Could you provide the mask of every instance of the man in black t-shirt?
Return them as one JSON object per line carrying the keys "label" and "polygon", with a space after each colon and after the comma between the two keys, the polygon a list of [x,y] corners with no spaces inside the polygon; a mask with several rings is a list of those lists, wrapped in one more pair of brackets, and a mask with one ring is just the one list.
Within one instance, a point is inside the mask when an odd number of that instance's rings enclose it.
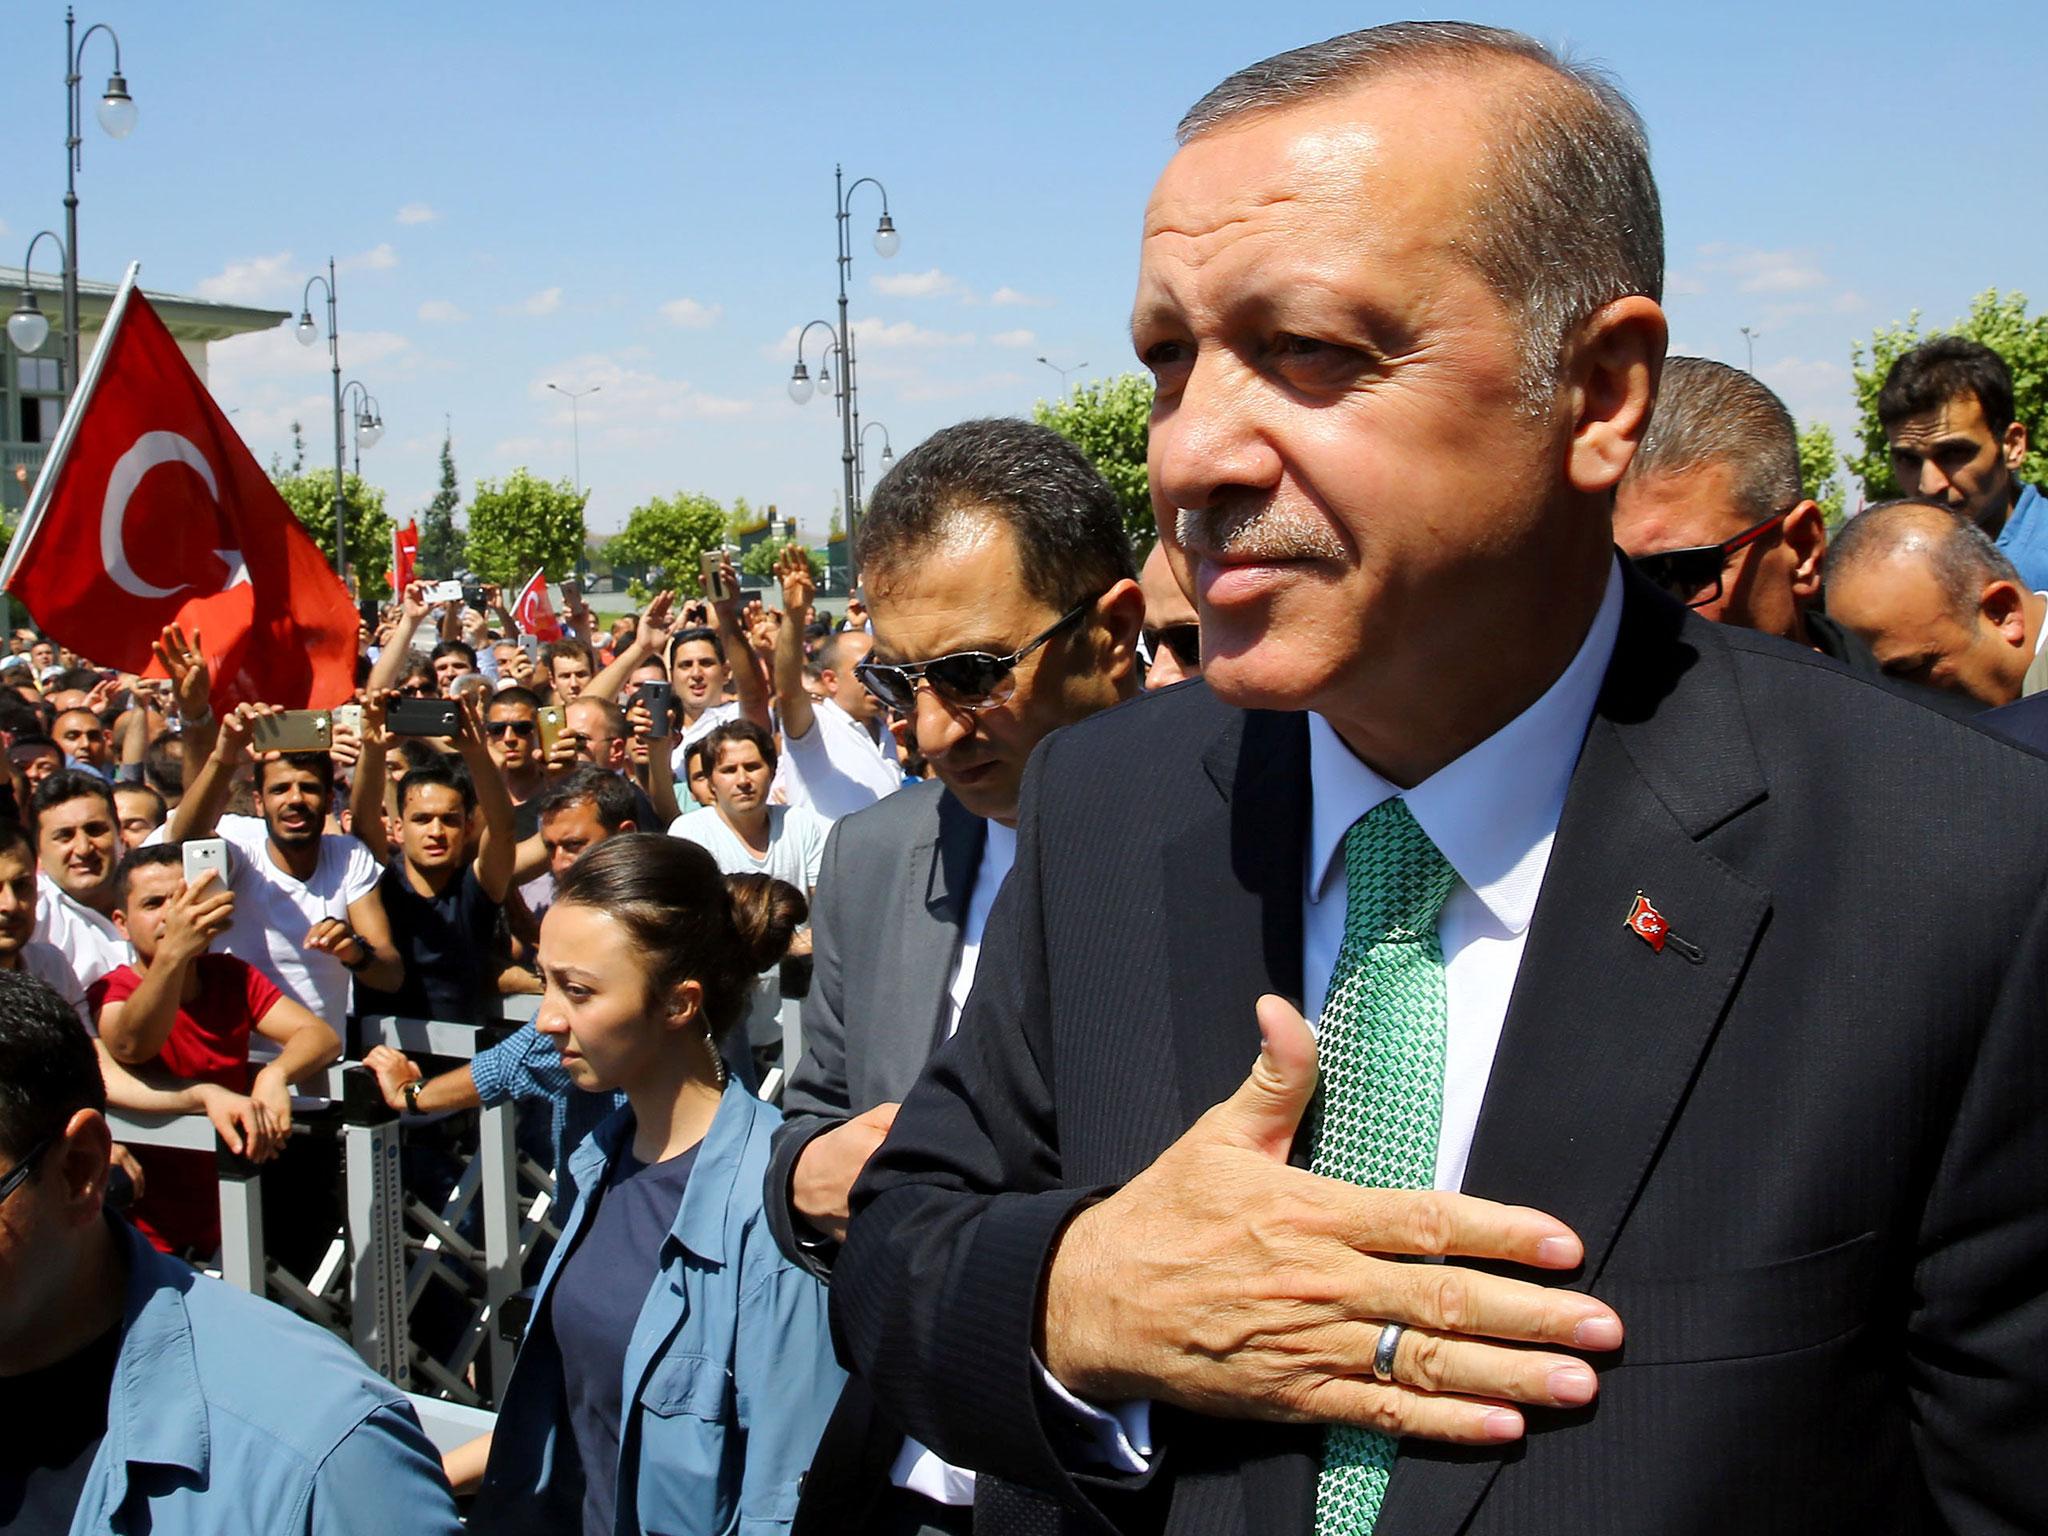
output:
{"label": "man in black t-shirt", "polygon": [[379,883],[395,942],[405,961],[405,979],[398,991],[384,992],[357,985],[357,1011],[463,1021],[475,1018],[480,997],[496,994],[490,978],[493,933],[511,880],[516,845],[512,802],[489,752],[481,714],[474,699],[464,703],[457,747],[462,763],[433,759],[412,768],[400,783],[395,854],[380,812],[390,737],[383,725],[389,694],[378,693],[364,705],[362,754],[357,766],[355,834],[386,867]]}

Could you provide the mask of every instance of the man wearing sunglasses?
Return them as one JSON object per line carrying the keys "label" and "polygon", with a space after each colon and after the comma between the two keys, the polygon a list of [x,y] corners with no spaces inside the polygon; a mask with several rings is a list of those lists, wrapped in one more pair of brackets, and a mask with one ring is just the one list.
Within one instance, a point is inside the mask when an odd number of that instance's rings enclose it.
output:
{"label": "man wearing sunglasses", "polygon": [[0,1437],[0,1524],[21,1531],[149,1530],[159,1536],[184,1536],[283,1524],[310,1532],[374,1531],[457,1534],[462,1529],[438,1459],[402,1392],[372,1373],[335,1337],[267,1300],[244,1294],[156,1250],[104,1205],[112,1154],[101,1068],[91,1041],[62,1000],[34,978],[0,970],[0,1399],[8,1405],[6,1433]]}
{"label": "man wearing sunglasses", "polygon": [[1140,585],[1145,602],[1145,623],[1139,638],[1139,656],[1146,690],[1157,690],[1202,674],[1199,619],[1185,591],[1180,586],[1167,559],[1164,541],[1157,542],[1141,568]]}
{"label": "man wearing sunglasses", "polygon": [[1248,65],[1193,106],[1145,211],[1132,338],[1156,385],[1146,441],[1154,512],[1202,618],[1205,679],[1100,714],[1042,742],[1025,785],[1015,855],[960,1028],[917,1081],[857,1186],[830,1293],[836,1342],[885,1415],[951,1459],[1060,1498],[1041,1530],[1275,1536],[1583,1536],[1587,1532],[2048,1530],[2048,1416],[2014,1409],[2048,1402],[2047,1117],[2048,765],[1771,638],[1700,621],[1616,560],[1612,497],[1650,424],[1666,345],[1661,212],[1642,123],[1611,81],[1511,31],[1414,21],[1372,28]]}
{"label": "man wearing sunglasses", "polygon": [[[793,1260],[827,1278],[845,1227],[849,1190],[934,1048],[950,1036],[974,981],[982,934],[1015,852],[1019,789],[1026,761],[1045,736],[1137,693],[1135,647],[1144,607],[1115,495],[1077,449],[1050,430],[1017,420],[982,420],[943,429],[900,460],[877,486],[860,528],[859,563],[874,630],[873,652],[854,670],[881,703],[904,714],[939,779],[905,788],[838,822],[826,846],[812,910],[815,970],[803,1017],[806,1052],[790,1080],[766,1183],[766,1206],[777,1240]],[[883,1530],[963,1530],[974,1479],[916,1444],[878,1428],[857,1384],[842,1401],[805,1490],[805,1520],[831,1532],[865,1530],[864,1509]]]}

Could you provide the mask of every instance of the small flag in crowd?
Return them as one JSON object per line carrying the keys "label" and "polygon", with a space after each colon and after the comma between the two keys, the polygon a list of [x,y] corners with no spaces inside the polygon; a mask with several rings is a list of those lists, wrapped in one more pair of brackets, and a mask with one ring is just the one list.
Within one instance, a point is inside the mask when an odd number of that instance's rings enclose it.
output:
{"label": "small flag in crowd", "polygon": [[247,701],[316,709],[344,702],[353,689],[358,617],[347,591],[205,388],[136,284],[137,266],[129,266],[0,569],[0,586],[22,601],[45,634],[98,663],[161,677],[150,646],[173,621],[204,637],[216,711]]}
{"label": "small flag in crowd", "polygon": [[393,563],[391,575],[391,590],[395,596],[402,595],[406,587],[417,579],[417,562],[419,539],[416,518],[402,527],[393,526]]}
{"label": "small flag in crowd", "polygon": [[548,597],[545,573],[543,568],[537,570],[519,594],[513,609],[513,615],[521,631],[533,635],[545,644],[561,639],[563,632]]}

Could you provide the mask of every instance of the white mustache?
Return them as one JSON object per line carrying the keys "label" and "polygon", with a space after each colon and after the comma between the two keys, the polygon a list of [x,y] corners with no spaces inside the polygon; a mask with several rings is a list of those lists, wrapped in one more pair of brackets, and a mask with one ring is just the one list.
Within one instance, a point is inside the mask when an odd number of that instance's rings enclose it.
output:
{"label": "white mustache", "polygon": [[1257,506],[1235,504],[1203,509],[1176,508],[1175,529],[1176,542],[1191,555],[1238,561],[1272,562],[1339,559],[1344,548],[1327,524],[1315,514],[1288,509],[1273,501]]}

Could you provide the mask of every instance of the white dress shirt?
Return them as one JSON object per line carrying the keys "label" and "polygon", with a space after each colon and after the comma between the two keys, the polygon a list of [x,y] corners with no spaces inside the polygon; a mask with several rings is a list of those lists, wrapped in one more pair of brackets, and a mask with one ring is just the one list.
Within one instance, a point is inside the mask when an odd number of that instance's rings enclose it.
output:
{"label": "white dress shirt", "polygon": [[[1311,815],[1303,897],[1303,1009],[1313,1028],[1319,1018],[1343,938],[1346,903],[1343,839],[1354,822],[1383,802],[1398,795],[1459,877],[1437,921],[1445,968],[1447,1031],[1444,1095],[1436,1162],[1436,1188],[1460,1189],[1508,1006],[1569,785],[1615,645],[1623,600],[1619,564],[1614,565],[1593,622],[1572,661],[1547,692],[1501,729],[1414,787],[1402,791],[1356,758],[1323,716],[1309,715]],[[1149,1402],[1119,1404],[1105,1411],[1062,1393],[1087,1439],[1087,1459],[1118,1471],[1141,1474],[1149,1465]]]}
{"label": "white dress shirt", "polygon": [[787,771],[787,793],[791,803],[806,803],[830,821],[867,807],[903,785],[903,775],[898,765],[894,737],[885,729],[860,722],[830,699],[813,700],[813,725],[803,737],[784,735],[782,763]]}
{"label": "white dress shirt", "polygon": [[58,951],[80,988],[87,988],[107,972],[128,962],[131,953],[126,940],[112,920],[71,898],[45,870],[38,873],[36,923],[32,937]]}

